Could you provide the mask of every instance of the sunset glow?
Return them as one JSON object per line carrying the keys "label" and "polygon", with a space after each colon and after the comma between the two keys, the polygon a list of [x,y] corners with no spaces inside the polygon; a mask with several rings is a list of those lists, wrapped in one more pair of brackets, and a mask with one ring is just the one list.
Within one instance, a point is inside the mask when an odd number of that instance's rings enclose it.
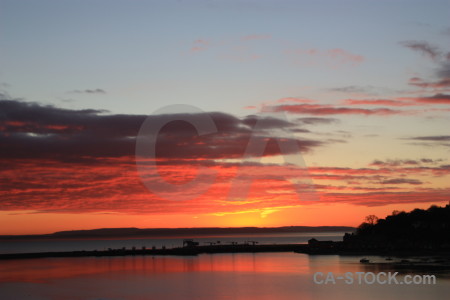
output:
{"label": "sunset glow", "polygon": [[[384,217],[392,212],[448,204],[450,197],[450,117],[450,44],[449,3],[437,1],[431,8],[424,3],[414,1],[408,14],[403,13],[404,2],[389,2],[389,12],[381,25],[377,14],[387,2],[354,3],[353,15],[332,1],[318,22],[309,12],[321,9],[314,1],[277,3],[268,1],[257,5],[197,2],[190,4],[160,1],[108,1],[108,14],[104,10],[105,1],[94,1],[88,5],[75,1],[46,1],[31,4],[35,9],[23,10],[20,1],[2,1],[0,22],[2,47],[0,85],[0,235],[49,233],[64,230],[122,227],[157,228],[198,227],[358,226],[369,213]],[[202,113],[177,112],[169,115],[175,120],[164,125],[156,138],[155,160],[145,161],[135,155],[137,135],[145,119],[157,124],[162,116],[153,112],[173,104],[187,104],[198,108]],[[193,125],[181,120],[187,114],[195,121],[207,117],[216,125],[218,131],[200,136]],[[143,177],[156,187],[161,178],[174,187],[159,194],[144,186]],[[213,183],[188,185],[200,172],[200,167],[207,171]],[[157,172],[139,174],[137,164],[157,164]],[[229,199],[232,188],[238,191],[249,189],[245,199]],[[308,180],[303,189],[292,183],[301,177]],[[314,201],[307,197],[306,185],[318,196]],[[267,146],[262,150],[249,147],[250,141]],[[289,164],[288,157],[300,159],[301,164]],[[269,19],[278,26],[266,26]],[[182,196],[190,199],[177,201]]]}

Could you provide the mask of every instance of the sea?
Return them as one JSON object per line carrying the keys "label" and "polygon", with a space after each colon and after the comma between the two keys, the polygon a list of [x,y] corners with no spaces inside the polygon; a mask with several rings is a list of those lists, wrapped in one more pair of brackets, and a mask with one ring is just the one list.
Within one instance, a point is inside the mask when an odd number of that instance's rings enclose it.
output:
{"label": "sea", "polygon": [[[396,277],[398,283],[372,281],[373,277],[370,273],[377,275],[381,272],[397,272],[377,265],[359,263],[362,256],[312,255],[288,252],[272,253],[232,253],[202,254],[195,256],[139,256],[52,258],[6,260],[0,261],[0,299],[59,299],[63,300],[88,299],[133,299],[292,299],[384,299],[447,299],[450,294],[450,274],[441,271],[423,272],[400,270]],[[86,250],[104,250],[109,248],[180,247],[185,237],[176,237],[86,240],[37,240],[0,242],[0,253],[10,253]],[[342,240],[343,233],[336,232],[195,236],[190,237],[201,244],[217,243],[224,244],[235,242],[242,243],[253,241],[263,244],[305,243],[313,237],[319,240]],[[408,284],[403,280],[408,276],[434,275],[437,279],[434,284]],[[387,257],[377,256],[365,257],[373,262],[385,262]],[[371,275],[358,282],[358,274]],[[348,274],[352,274],[353,282],[348,281]]]}

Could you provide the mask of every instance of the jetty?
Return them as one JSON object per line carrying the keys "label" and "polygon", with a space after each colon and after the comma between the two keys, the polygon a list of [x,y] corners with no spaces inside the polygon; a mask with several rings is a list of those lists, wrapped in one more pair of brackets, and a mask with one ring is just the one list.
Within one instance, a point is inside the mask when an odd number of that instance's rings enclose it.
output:
{"label": "jetty", "polygon": [[0,254],[0,260],[15,259],[47,258],[54,257],[98,257],[127,256],[148,255],[152,256],[159,255],[166,255],[189,256],[210,253],[246,253],[269,252],[298,252],[307,253],[309,248],[308,244],[266,244],[246,243],[240,244],[236,243],[228,244],[220,244],[202,245],[200,246],[191,240],[188,242],[184,241],[183,247],[165,248],[166,247],[158,248],[153,247],[149,249],[145,247],[128,249],[126,248],[101,250],[83,251],[51,252],[19,253]]}

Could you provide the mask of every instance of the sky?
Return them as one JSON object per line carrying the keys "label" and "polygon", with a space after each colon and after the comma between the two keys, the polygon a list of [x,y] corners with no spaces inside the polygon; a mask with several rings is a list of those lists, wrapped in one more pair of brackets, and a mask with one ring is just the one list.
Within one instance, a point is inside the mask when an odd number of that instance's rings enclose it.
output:
{"label": "sky", "polygon": [[[124,1],[109,0],[77,1],[0,1],[0,234],[35,234],[67,230],[118,227],[212,227],[322,225],[357,226],[371,213],[383,218],[391,212],[447,204],[450,199],[449,173],[450,127],[450,1]],[[154,154],[136,155],[139,141],[154,148]]]}

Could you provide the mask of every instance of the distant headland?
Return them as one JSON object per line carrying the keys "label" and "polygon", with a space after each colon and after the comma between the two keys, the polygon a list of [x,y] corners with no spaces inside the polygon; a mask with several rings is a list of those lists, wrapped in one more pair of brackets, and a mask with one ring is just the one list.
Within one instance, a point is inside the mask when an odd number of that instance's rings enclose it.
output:
{"label": "distant headland", "polygon": [[251,227],[231,228],[178,228],[174,229],[166,228],[154,229],[120,228],[70,231],[64,231],[46,235],[14,236],[0,236],[4,240],[31,239],[84,239],[154,237],[198,237],[210,235],[263,234],[331,232],[344,232],[343,241],[320,241],[314,238],[309,239],[308,244],[274,244],[270,245],[260,244],[256,241],[249,241],[242,244],[234,243],[228,245],[217,242],[207,246],[201,246],[191,238],[184,239],[182,247],[158,249],[154,248],[110,249],[102,251],[88,251],[4,254],[0,254],[0,259],[8,259],[54,257],[109,256],[142,255],[196,255],[204,253],[272,252],[292,252],[303,253],[312,255],[317,254],[360,255],[370,254],[377,255],[443,255],[448,257],[450,250],[450,205],[440,207],[432,205],[428,210],[416,209],[410,212],[401,212],[395,211],[384,219],[379,219],[373,215],[367,216],[364,222],[357,228],[341,226],[321,226],[317,227],[297,226],[266,228]]}
{"label": "distant headland", "polygon": [[346,226],[286,226],[282,227],[213,227],[191,228],[151,228],[143,229],[131,227],[132,228],[108,228],[85,230],[62,231],[49,234],[31,235],[0,235],[0,240],[44,239],[82,239],[123,238],[152,237],[173,237],[177,236],[186,237],[196,236],[215,235],[248,234],[293,233],[302,233],[306,232],[310,233],[319,232],[353,232],[357,228]]}

